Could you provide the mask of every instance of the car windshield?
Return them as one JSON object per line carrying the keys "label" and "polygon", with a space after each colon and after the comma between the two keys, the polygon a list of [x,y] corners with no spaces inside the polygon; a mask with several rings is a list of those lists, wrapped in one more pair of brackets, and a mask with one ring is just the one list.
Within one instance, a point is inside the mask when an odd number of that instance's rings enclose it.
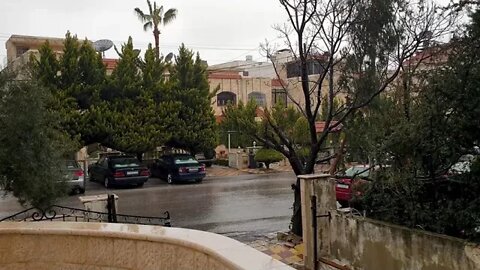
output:
{"label": "car windshield", "polygon": [[125,168],[129,167],[140,166],[140,163],[137,159],[133,158],[116,158],[111,160],[112,166],[115,168]]}
{"label": "car windshield", "polygon": [[364,177],[368,177],[370,172],[369,167],[351,167],[345,171],[345,176],[352,177],[357,176]]}
{"label": "car windshield", "polygon": [[175,156],[174,159],[175,164],[186,164],[199,163],[191,156]]}

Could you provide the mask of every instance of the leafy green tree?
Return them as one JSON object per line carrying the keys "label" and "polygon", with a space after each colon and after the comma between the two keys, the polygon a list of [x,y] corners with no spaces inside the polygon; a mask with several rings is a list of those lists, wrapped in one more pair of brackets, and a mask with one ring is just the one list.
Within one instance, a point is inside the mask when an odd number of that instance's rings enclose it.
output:
{"label": "leafy green tree", "polygon": [[265,165],[268,170],[269,168],[271,163],[279,162],[280,161],[284,158],[282,154],[272,149],[261,149],[256,152],[254,160],[255,159],[256,162],[263,162]]}
{"label": "leafy green tree", "polygon": [[[338,127],[345,124],[352,114],[366,107],[392,83],[400,72],[403,63],[414,54],[422,45],[444,34],[450,30],[452,18],[437,12],[437,8],[432,0],[426,1],[417,1],[420,7],[401,0],[383,1],[368,0],[356,1],[342,1],[280,0],[280,4],[287,14],[289,19],[286,25],[277,26],[277,29],[288,47],[298,68],[299,77],[287,79],[282,85],[290,102],[307,120],[309,138],[308,155],[303,163],[305,149],[296,147],[286,128],[282,128],[283,121],[276,121],[273,112],[265,115],[266,128],[259,134],[255,128],[250,136],[260,143],[280,152],[288,159],[296,175],[312,173],[319,153],[329,139],[329,135]],[[301,234],[300,186],[299,179],[295,185],[292,231],[297,234]],[[322,97],[327,94],[328,111],[324,130],[318,135],[315,123],[320,116]],[[264,45],[267,54],[277,70],[287,70],[286,64],[275,57],[275,46]],[[334,111],[334,99],[346,95],[346,103]],[[310,73],[312,64],[320,66],[318,74],[313,77]],[[295,98],[299,94],[291,92],[297,90],[299,85],[301,98]],[[341,73],[344,73],[340,81],[337,75]]]}
{"label": "leafy green tree", "polygon": [[142,93],[142,79],[140,70],[138,66],[139,58],[138,52],[134,50],[132,38],[130,36],[128,40],[122,47],[120,53],[119,51],[120,58],[117,63],[116,67],[112,73],[108,88],[104,89],[101,96],[103,100],[112,101],[124,99],[135,99]]}
{"label": "leafy green tree", "polygon": [[57,87],[59,68],[59,64],[53,51],[50,46],[48,40],[40,47],[39,52],[40,56],[38,60],[35,58],[30,59],[31,64],[32,62],[33,77],[36,77],[41,83],[47,87],[52,86]]}
{"label": "leafy green tree", "polygon": [[44,209],[52,204],[57,199],[65,194],[64,176],[62,171],[64,164],[62,158],[67,154],[71,153],[75,147],[66,134],[58,130],[59,122],[54,112],[48,109],[51,98],[50,92],[42,86],[37,85],[34,81],[26,82],[12,81],[6,84],[4,80],[0,85],[0,164],[0,184],[6,191],[12,191],[21,203]]}
{"label": "leafy green tree", "polygon": [[102,60],[101,54],[97,53],[95,50],[87,40],[84,40],[79,50],[79,55],[77,64],[78,66],[78,77],[79,83],[77,83],[78,87],[72,95],[76,100],[79,109],[84,110],[95,104],[99,101],[99,93],[105,85],[107,81],[106,68]]}
{"label": "leafy green tree", "polygon": [[141,158],[143,152],[149,151],[171,139],[174,132],[179,126],[177,121],[181,103],[171,98],[173,83],[166,81],[164,74],[168,65],[161,58],[157,59],[151,45],[146,52],[144,59],[140,60],[138,51],[134,50],[131,37],[118,52],[120,56],[119,62],[111,77],[107,78],[105,67],[99,54],[95,52],[90,43],[85,40],[81,45],[75,37],[67,33],[65,41],[64,53],[57,62],[54,54],[47,44],[42,47],[39,60],[33,59],[34,78],[41,80],[43,85],[48,88],[53,95],[53,99],[49,107],[59,115],[62,124],[60,129],[66,131],[74,138],[81,140],[83,144],[100,143],[105,146],[129,153],[136,154]]}
{"label": "leafy green tree", "polygon": [[[329,105],[328,99],[328,95],[326,95],[322,98],[320,119],[321,121],[325,121],[328,119],[330,106]],[[336,112],[340,110],[341,106],[343,106],[341,99],[337,97],[333,99],[332,111]],[[332,116],[332,120],[339,120],[341,116],[342,115],[339,114]]]}
{"label": "leafy green tree", "polygon": [[177,14],[177,10],[173,8],[169,9],[165,13],[163,6],[157,6],[156,2],[153,3],[153,7],[149,0],[147,0],[148,9],[148,13],[143,12],[139,7],[134,9],[135,13],[138,17],[141,22],[144,23],[143,27],[144,31],[149,31],[147,30],[153,29],[153,33],[155,41],[155,54],[157,59],[161,58],[160,57],[159,48],[159,37],[160,33],[159,27],[161,24],[166,25],[170,23],[175,19]]}
{"label": "leafy green tree", "polygon": [[480,12],[478,9],[472,16],[472,22],[463,36],[452,42],[448,50],[449,60],[445,66],[429,71],[427,82],[415,98],[407,115],[402,111],[403,103],[390,101],[388,110],[373,110],[364,118],[370,125],[371,132],[357,136],[369,138],[376,149],[370,148],[367,152],[376,158],[376,163],[391,165],[377,177],[363,199],[364,205],[371,217],[413,227],[419,227],[440,233],[479,240],[478,225],[480,218],[479,198],[480,186],[479,161],[478,156],[474,161],[470,171],[459,175],[451,175],[450,168],[466,155],[477,155],[475,148],[479,146],[480,90],[480,49],[478,45],[480,40]]}
{"label": "leafy green tree", "polygon": [[140,62],[140,67],[142,71],[143,86],[146,91],[157,92],[155,98],[157,101],[161,99],[161,94],[158,90],[160,86],[160,88],[165,88],[165,78],[164,73],[167,71],[168,65],[164,62],[162,57],[159,59],[156,58],[154,50],[153,51],[152,47],[150,43],[145,53],[144,60]]}
{"label": "leafy green tree", "polygon": [[102,102],[98,107],[95,116],[104,119],[100,124],[97,129],[102,130],[106,136],[101,142],[104,145],[124,152],[137,154],[140,159],[143,153],[153,149],[157,146],[155,142],[160,139],[159,134],[150,121],[155,118],[155,113],[153,101],[151,99],[151,94],[143,86],[141,70],[138,65],[139,61],[138,54],[133,47],[133,42],[130,37],[127,43],[123,45],[119,54],[121,56],[108,84],[108,86],[103,89],[101,94]]}
{"label": "leafy green tree", "polygon": [[101,96],[102,102],[91,110],[91,117],[88,121],[102,137],[100,142],[105,146],[136,155],[141,160],[143,153],[153,150],[157,147],[171,141],[176,131],[185,126],[178,124],[181,102],[171,97],[173,82],[165,80],[164,75],[166,64],[160,59],[155,59],[151,45],[146,51],[144,60],[139,59],[138,52],[133,49],[133,43],[131,38],[123,45],[119,55],[121,56],[108,84],[102,91]]}
{"label": "leafy green tree", "polygon": [[178,113],[178,128],[176,128],[169,145],[189,150],[193,154],[200,152],[211,151],[216,145],[218,138],[214,115],[210,104],[212,95],[209,88],[207,68],[198,54],[194,58],[194,53],[182,44],[171,71],[171,76],[172,90],[170,94],[171,101],[181,101],[181,108]]}
{"label": "leafy green tree", "polygon": [[58,60],[47,42],[39,49],[40,54],[38,58],[31,58],[32,71],[32,78],[39,81],[45,87],[50,90],[53,96],[53,100],[51,104],[51,109],[56,111],[60,115],[62,129],[68,132],[71,137],[82,140],[84,144],[96,143],[104,137],[90,131],[96,130],[86,121],[89,119],[90,107],[98,103],[101,90],[105,87],[106,79],[106,70],[100,55],[96,52],[88,41],[80,43],[75,36],[67,33],[65,39],[64,53],[60,56]]}
{"label": "leafy green tree", "polygon": [[[220,143],[228,146],[228,134],[230,133],[230,148],[244,147],[251,146],[252,142],[251,136],[239,129],[239,125],[234,120],[238,119],[240,112],[243,112],[244,105],[242,101],[240,101],[238,107],[233,106],[229,105],[224,110],[224,115],[230,115],[227,117],[218,125],[220,139]],[[254,118],[255,116],[255,106],[252,106],[253,111],[251,116]],[[250,106],[254,103],[249,102]]]}
{"label": "leafy green tree", "polygon": [[63,54],[60,61],[60,81],[58,87],[62,89],[68,89],[71,85],[79,84],[79,68],[78,64],[79,54],[80,45],[76,36],[72,36],[69,31],[66,33],[64,44],[64,49]]}

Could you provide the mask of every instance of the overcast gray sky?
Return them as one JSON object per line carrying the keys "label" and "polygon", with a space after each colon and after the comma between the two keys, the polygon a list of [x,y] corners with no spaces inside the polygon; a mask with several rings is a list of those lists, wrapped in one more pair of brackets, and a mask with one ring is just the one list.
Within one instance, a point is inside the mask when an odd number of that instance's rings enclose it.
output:
{"label": "overcast gray sky", "polygon": [[[173,7],[178,9],[177,19],[161,30],[160,43],[161,49],[164,54],[176,51],[182,42],[196,51],[200,52],[202,58],[212,64],[237,59],[242,59],[250,53],[256,59],[260,58],[258,46],[265,39],[274,40],[277,35],[271,26],[276,23],[280,23],[286,20],[277,0],[164,0],[156,2],[167,9]],[[144,50],[149,42],[153,42],[153,35],[143,31],[142,25],[134,14],[133,9],[138,7],[145,11],[148,10],[146,0],[84,0],[80,1],[68,0],[0,0],[0,59],[3,64],[6,54],[5,43],[10,35],[15,34],[59,37],[63,37],[67,30],[77,34],[79,38],[87,38],[92,40],[105,39],[111,39],[117,46],[126,41],[129,35],[133,38],[135,47]],[[106,53],[108,57],[117,57],[113,49]]]}
{"label": "overcast gray sky", "polygon": [[[177,19],[161,30],[160,45],[163,54],[177,51],[179,45],[183,42],[190,48],[200,52],[202,58],[212,64],[239,59],[244,59],[246,55],[253,55],[255,60],[267,60],[259,55],[259,44],[265,40],[273,40],[277,39],[277,33],[271,28],[274,24],[286,22],[286,17],[277,0],[165,0],[157,2],[167,9],[173,7],[178,9]],[[144,50],[149,42],[153,42],[153,35],[143,31],[142,25],[134,14],[133,9],[138,7],[145,11],[147,10],[146,0],[0,0],[0,65],[6,57],[5,42],[10,35],[14,34],[59,37],[63,37],[68,29],[82,39],[86,37],[91,40],[106,39],[111,39],[117,46],[126,41],[128,37],[132,35],[135,47]],[[113,49],[107,52],[107,57],[118,57]],[[437,0],[442,3],[449,0]]]}

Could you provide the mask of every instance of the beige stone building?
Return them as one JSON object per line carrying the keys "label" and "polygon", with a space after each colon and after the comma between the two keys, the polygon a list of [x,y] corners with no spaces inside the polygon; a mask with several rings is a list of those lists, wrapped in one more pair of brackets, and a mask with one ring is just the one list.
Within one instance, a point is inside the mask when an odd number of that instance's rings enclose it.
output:
{"label": "beige stone building", "polygon": [[7,62],[8,66],[18,72],[19,72],[19,77],[22,77],[22,73],[24,66],[25,68],[30,60],[31,55],[38,57],[40,47],[47,41],[48,41],[53,51],[58,55],[62,54],[64,45],[63,46],[64,39],[60,38],[44,37],[31,36],[17,35],[12,35],[7,41],[5,45],[7,52]]}
{"label": "beige stone building", "polygon": [[[211,66],[209,68],[209,79],[211,91],[217,90],[217,94],[212,100],[213,107],[218,120],[221,119],[222,113],[226,105],[231,104],[246,103],[252,99],[262,108],[270,108],[277,103],[281,103],[287,106],[305,106],[305,99],[302,88],[300,77],[300,69],[298,63],[293,57],[289,50],[279,50],[271,57],[272,63],[260,62],[253,61],[248,55],[245,61],[234,61]],[[316,103],[318,94],[318,84],[317,82],[322,71],[322,67],[319,63],[325,56],[319,55],[312,58],[308,65],[309,83],[311,91],[310,97],[313,107]],[[328,79],[323,80],[321,92],[322,96],[326,94],[328,89]],[[339,93],[338,97],[343,100],[343,95]],[[335,75],[334,82],[339,78]]]}
{"label": "beige stone building", "polygon": [[[7,62],[8,66],[19,72],[21,77],[21,72],[23,67],[27,65],[30,59],[31,55],[38,57],[40,48],[44,43],[48,41],[50,46],[57,57],[63,54],[64,44],[64,38],[46,37],[35,36],[17,35],[12,35],[7,41],[5,45],[7,52]],[[106,67],[108,76],[111,74],[116,65],[116,59],[110,59],[104,58],[103,61]]]}
{"label": "beige stone building", "polygon": [[250,100],[255,100],[259,107],[264,108],[271,107],[272,103],[272,82],[275,77],[275,73],[271,63],[263,62],[257,62],[252,60],[251,56],[247,56],[246,60],[242,61],[235,61],[214,65],[208,67],[209,75],[209,82],[211,91],[217,91],[216,96],[212,98],[212,106],[216,116],[221,116],[224,109],[228,104],[238,104],[241,102],[246,103]]}

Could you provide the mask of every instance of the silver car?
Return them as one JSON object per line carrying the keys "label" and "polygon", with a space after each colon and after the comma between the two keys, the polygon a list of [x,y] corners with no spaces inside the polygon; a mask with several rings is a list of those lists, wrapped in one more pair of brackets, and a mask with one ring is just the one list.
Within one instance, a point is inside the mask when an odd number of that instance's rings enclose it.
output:
{"label": "silver car", "polygon": [[85,181],[84,172],[80,165],[79,165],[77,161],[73,160],[66,160],[65,163],[66,175],[65,173],[67,188],[68,186],[69,191],[74,194],[76,193],[83,194],[85,191]]}

